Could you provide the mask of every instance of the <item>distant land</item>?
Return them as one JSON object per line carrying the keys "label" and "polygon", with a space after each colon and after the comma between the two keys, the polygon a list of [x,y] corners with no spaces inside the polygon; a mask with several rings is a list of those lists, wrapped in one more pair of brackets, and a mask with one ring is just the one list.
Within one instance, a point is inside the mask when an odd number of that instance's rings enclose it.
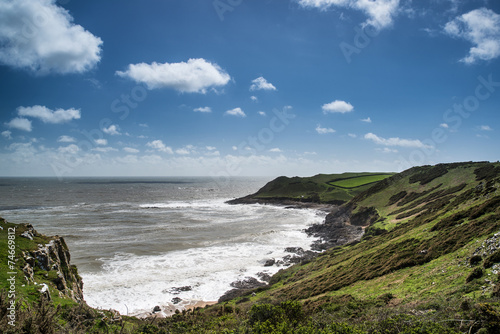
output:
{"label": "distant land", "polygon": [[273,204],[296,202],[330,204],[341,204],[348,201],[360,193],[367,190],[376,183],[389,177],[396,173],[366,173],[320,174],[310,177],[290,177],[281,176],[271,181],[255,193],[241,198],[229,201],[230,204],[270,203]]}

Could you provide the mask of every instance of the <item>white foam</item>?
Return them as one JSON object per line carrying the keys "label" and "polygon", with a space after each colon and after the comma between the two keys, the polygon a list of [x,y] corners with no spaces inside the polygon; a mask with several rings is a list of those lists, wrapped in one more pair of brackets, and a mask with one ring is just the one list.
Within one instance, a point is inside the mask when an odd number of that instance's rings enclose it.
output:
{"label": "white foam", "polygon": [[[190,208],[188,214],[205,214],[197,210],[210,206],[211,218],[218,221],[214,228],[222,234],[186,250],[178,250],[157,254],[139,256],[131,253],[118,252],[112,257],[99,259],[103,264],[101,272],[81,272],[85,286],[84,290],[85,298],[89,305],[105,309],[112,308],[123,314],[136,314],[151,311],[155,305],[172,306],[172,298],[178,297],[185,301],[216,301],[222,294],[231,289],[230,283],[249,277],[255,277],[258,272],[273,274],[281,267],[264,267],[265,260],[272,258],[278,259],[290,254],[283,251],[287,247],[301,247],[308,250],[313,240],[302,231],[308,225],[321,222],[323,217],[310,210],[298,210],[256,205],[248,206],[236,206],[224,204],[222,200],[215,201],[175,202],[163,203],[169,208]],[[223,232],[225,224],[240,227],[242,232],[226,239]],[[193,289],[174,294],[171,288],[189,286]],[[256,224],[257,228],[253,229],[248,224]]]}

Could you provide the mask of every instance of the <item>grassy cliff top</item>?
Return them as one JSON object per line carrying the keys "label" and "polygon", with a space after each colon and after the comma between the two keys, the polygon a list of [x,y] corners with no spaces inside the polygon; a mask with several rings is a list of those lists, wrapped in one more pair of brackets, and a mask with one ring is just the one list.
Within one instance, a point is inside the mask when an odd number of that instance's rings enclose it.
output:
{"label": "grassy cliff top", "polygon": [[348,201],[358,194],[368,189],[378,182],[395,174],[393,173],[344,173],[342,174],[320,174],[310,177],[289,177],[281,176],[271,181],[254,194],[246,197],[246,199],[261,200],[286,200],[307,202],[340,204]]}

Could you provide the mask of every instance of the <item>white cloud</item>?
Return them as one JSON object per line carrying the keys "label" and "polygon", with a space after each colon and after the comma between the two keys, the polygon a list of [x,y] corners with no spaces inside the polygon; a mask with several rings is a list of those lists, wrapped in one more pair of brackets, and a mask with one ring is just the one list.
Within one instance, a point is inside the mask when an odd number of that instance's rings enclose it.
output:
{"label": "white cloud", "polygon": [[210,146],[206,146],[206,148],[208,151],[212,151],[216,150],[216,147]]}
{"label": "white cloud", "polygon": [[32,130],[32,125],[31,121],[25,118],[17,117],[8,122],[4,124],[10,128],[11,128],[29,132],[33,131]]}
{"label": "white cloud", "polygon": [[278,148],[273,148],[269,150],[269,152],[278,153],[284,152],[280,149]]}
{"label": "white cloud", "polygon": [[251,96],[250,99],[254,102],[258,102],[258,98],[255,96]]}
{"label": "white cloud", "polygon": [[348,136],[352,138],[357,138],[357,135],[352,133],[348,133]]}
{"label": "white cloud", "polygon": [[330,128],[322,128],[321,125],[318,124],[316,128],[315,129],[318,134],[322,134],[335,133],[336,131],[334,129]]}
{"label": "white cloud", "polygon": [[158,151],[167,153],[172,154],[173,154],[173,151],[171,147],[167,146],[160,140],[155,140],[151,142],[149,142],[145,145]]}
{"label": "white cloud", "polygon": [[251,84],[250,89],[251,91],[260,90],[276,90],[276,87],[272,84],[267,81],[264,77],[259,77],[253,80],[252,81],[252,86]]}
{"label": "white cloud", "polygon": [[31,107],[18,107],[17,109],[19,116],[31,117],[40,119],[43,123],[59,124],[63,123],[68,122],[74,119],[81,119],[81,114],[80,110],[71,108],[66,110],[62,109],[52,110],[44,106],[36,105]]}
{"label": "white cloud", "polygon": [[0,58],[0,62],[11,67],[26,69],[42,75],[53,73],[65,74],[70,73],[82,73],[94,68],[100,60],[102,40],[73,22],[73,18],[68,11],[56,4],[56,0],[28,0],[24,1],[0,1],[0,8]]}
{"label": "white cloud", "polygon": [[447,129],[449,128],[449,125],[446,123],[442,123],[441,122],[440,127]]}
{"label": "white cloud", "polygon": [[399,10],[399,6],[400,0],[297,0],[300,5],[307,8],[317,8],[321,10],[325,10],[332,6],[347,8],[362,11],[368,18],[364,25],[371,25],[378,29],[388,28],[392,25],[394,16],[396,16]]}
{"label": "white cloud", "polygon": [[7,139],[12,139],[12,135],[11,137],[12,132],[7,130],[5,131],[4,131],[0,134]]}
{"label": "white cloud", "polygon": [[75,154],[79,152],[80,150],[80,149],[77,145],[73,144],[71,144],[67,146],[62,146],[58,148],[58,152],[62,154]]}
{"label": "white cloud", "polygon": [[490,60],[500,56],[500,15],[489,9],[484,8],[480,8],[457,17],[445,25],[444,30],[449,36],[465,39],[474,45],[469,51],[469,55],[460,60],[467,64],[472,64],[479,60]]}
{"label": "white cloud", "polygon": [[483,125],[478,128],[482,131],[490,131],[494,130],[489,126],[487,125]]}
{"label": "white cloud", "polygon": [[92,151],[96,151],[98,152],[105,153],[114,151],[118,151],[117,149],[110,147],[95,147],[97,148],[93,148]]}
{"label": "white cloud", "polygon": [[379,149],[379,148],[375,150],[382,152],[383,153],[389,154],[387,153],[398,153],[398,150],[397,149],[393,149],[386,147],[382,148],[384,149]]}
{"label": "white cloud", "polygon": [[258,111],[258,114],[261,116],[266,116],[266,113],[263,111]]}
{"label": "white cloud", "polygon": [[141,152],[137,149],[129,147],[124,147],[123,150],[124,151],[126,152],[136,154],[134,153],[138,153]]}
{"label": "white cloud", "polygon": [[368,117],[364,119],[361,119],[362,122],[371,123],[372,123],[372,121],[370,117]]}
{"label": "white cloud", "polygon": [[144,123],[140,123],[139,126],[142,127],[147,128],[150,126],[148,124]]}
{"label": "white cloud", "polygon": [[108,144],[108,141],[105,139],[96,139],[95,142],[98,145],[104,146]]}
{"label": "white cloud", "polygon": [[349,103],[344,101],[336,100],[332,102],[327,104],[323,104],[322,109],[324,114],[331,113],[347,113],[353,111],[354,107]]}
{"label": "white cloud", "polygon": [[112,135],[121,135],[119,126],[117,125],[111,125],[107,128],[103,128],[102,131],[107,134]]}
{"label": "white cloud", "polygon": [[189,59],[188,62],[172,63],[165,63],[163,64],[154,62],[151,64],[142,63],[138,64],[130,64],[125,72],[117,71],[116,74],[122,77],[131,79],[139,83],[145,83],[149,89],[166,88],[171,88],[183,93],[206,93],[208,88],[226,85],[230,81],[231,77],[215,63],[208,62],[204,59],[201,58],[197,59]]}
{"label": "white cloud", "polygon": [[238,147],[236,146],[232,146],[232,150],[235,151],[239,150],[238,149]]}
{"label": "white cloud", "polygon": [[242,109],[238,107],[227,111],[226,112],[225,114],[228,115],[243,117],[246,117],[246,115]]}
{"label": "white cloud", "polygon": [[70,136],[64,135],[62,136],[60,136],[57,140],[57,142],[66,143],[71,143],[76,141],[76,139]]}
{"label": "white cloud", "polygon": [[184,148],[180,148],[182,149],[178,149],[174,152],[180,155],[189,155],[191,153],[188,149]]}
{"label": "white cloud", "polygon": [[196,112],[208,113],[212,112],[212,111],[211,107],[200,107],[193,110]]}
{"label": "white cloud", "polygon": [[430,147],[424,144],[419,140],[403,139],[397,138],[399,137],[390,138],[386,139],[378,136],[372,133],[367,133],[369,134],[365,134],[364,138],[368,140],[370,140],[377,144],[387,146],[409,147],[418,148],[427,148]]}

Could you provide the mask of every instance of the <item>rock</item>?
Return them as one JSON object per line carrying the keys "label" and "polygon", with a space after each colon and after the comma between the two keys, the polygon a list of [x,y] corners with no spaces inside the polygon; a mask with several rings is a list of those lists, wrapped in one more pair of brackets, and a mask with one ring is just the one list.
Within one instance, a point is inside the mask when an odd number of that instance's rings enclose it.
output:
{"label": "rock", "polygon": [[177,304],[181,302],[182,300],[182,299],[178,297],[174,297],[171,301],[173,304]]}
{"label": "rock", "polygon": [[[70,265],[70,254],[67,246],[63,238],[57,236],[47,244],[43,245],[39,244],[37,250],[29,252],[23,252],[23,257],[26,263],[23,272],[28,282],[34,282],[33,274],[36,267],[48,272],[53,271],[57,271],[57,277],[52,280],[57,289],[64,295],[78,302],[83,301],[83,282],[77,271],[76,266]],[[36,236],[38,234],[29,223],[27,226],[30,230],[32,235]]]}
{"label": "rock", "polygon": [[164,293],[168,293],[176,295],[181,293],[182,292],[191,291],[192,289],[192,287],[190,286],[184,286],[182,287],[173,287],[169,289],[163,290]]}
{"label": "rock", "polygon": [[159,306],[155,306],[153,309],[153,313],[156,313],[161,312],[161,307]]}
{"label": "rock", "polygon": [[273,266],[276,262],[277,261],[273,258],[266,260],[265,264],[264,262],[264,267],[268,267]]}
{"label": "rock", "polygon": [[230,284],[233,287],[239,289],[252,289],[266,285],[266,283],[261,282],[256,279],[257,278],[251,277],[247,277],[243,280],[237,281]]}
{"label": "rock", "polygon": [[260,279],[262,281],[267,282],[269,283],[271,279],[271,275],[267,273],[263,272],[259,272],[258,274],[257,272],[257,275]]}

